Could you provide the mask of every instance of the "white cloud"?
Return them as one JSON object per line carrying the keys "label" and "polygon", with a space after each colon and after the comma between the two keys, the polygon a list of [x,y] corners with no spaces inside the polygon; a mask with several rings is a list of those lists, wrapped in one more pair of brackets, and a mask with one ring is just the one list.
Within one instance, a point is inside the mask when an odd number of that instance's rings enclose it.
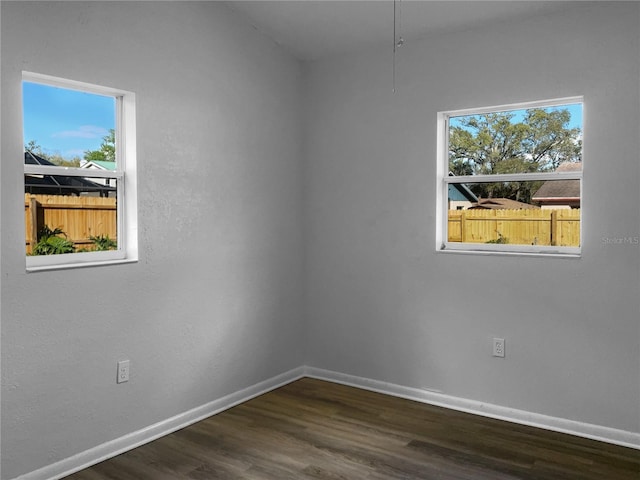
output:
{"label": "white cloud", "polygon": [[109,131],[105,128],[97,126],[91,125],[83,125],[74,130],[70,130],[53,133],[51,137],[58,138],[86,138],[90,139],[95,138],[101,138],[109,134]]}

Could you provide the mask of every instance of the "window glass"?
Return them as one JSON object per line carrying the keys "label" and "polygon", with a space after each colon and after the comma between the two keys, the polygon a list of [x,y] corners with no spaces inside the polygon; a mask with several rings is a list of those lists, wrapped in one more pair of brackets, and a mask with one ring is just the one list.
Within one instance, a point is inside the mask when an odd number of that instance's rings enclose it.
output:
{"label": "window glass", "polygon": [[569,163],[580,163],[582,159],[582,104],[570,104],[569,105],[500,111],[477,114],[450,116],[449,121],[448,143],[449,147],[449,170],[455,175],[486,175],[549,172],[556,171],[561,165]]}
{"label": "window glass", "polygon": [[[561,246],[580,247],[580,180],[545,180],[547,181],[486,183],[470,185],[471,189],[514,191],[527,192],[526,202],[508,198],[506,196],[485,198],[478,196],[476,201],[469,201],[448,211],[448,241],[460,243]],[[553,197],[544,192],[549,192]]]}
{"label": "window glass", "polygon": [[[26,254],[32,256],[65,253],[82,253],[92,251],[108,251],[117,249],[118,227],[117,200],[116,196],[117,186],[117,179],[93,177],[89,179],[82,177],[71,177],[56,175],[25,175],[25,236]],[[52,246],[61,245],[59,249]]]}
{"label": "window glass", "polygon": [[115,162],[116,97],[27,81],[23,81],[23,126],[25,149],[39,155],[55,165],[78,167],[88,161],[95,160]]}

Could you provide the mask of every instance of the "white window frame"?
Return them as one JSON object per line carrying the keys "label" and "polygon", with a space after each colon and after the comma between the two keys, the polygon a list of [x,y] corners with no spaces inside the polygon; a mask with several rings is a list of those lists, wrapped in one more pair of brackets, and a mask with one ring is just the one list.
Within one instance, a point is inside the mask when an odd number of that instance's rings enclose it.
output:
{"label": "white window frame", "polygon": [[448,242],[448,185],[455,184],[550,180],[580,180],[581,199],[583,195],[584,151],[583,155],[583,169],[579,171],[512,174],[449,176],[449,138],[450,118],[455,117],[537,108],[556,107],[581,103],[584,119],[584,100],[581,96],[487,107],[438,112],[437,127],[437,172],[436,251],[441,252],[500,254],[567,256],[580,257],[583,234],[583,210],[581,205],[580,216],[580,247],[558,246],[497,244]]}
{"label": "white window frame", "polygon": [[134,262],[138,261],[137,215],[136,127],[135,104],[135,94],[128,91],[107,87],[30,72],[22,71],[22,81],[35,83],[111,97],[115,99],[115,109],[116,167],[114,171],[96,170],[58,166],[24,165],[24,174],[77,176],[85,178],[116,179],[117,243],[117,250],[73,253],[54,255],[26,256],[26,268],[28,272],[55,269],[84,267]]}

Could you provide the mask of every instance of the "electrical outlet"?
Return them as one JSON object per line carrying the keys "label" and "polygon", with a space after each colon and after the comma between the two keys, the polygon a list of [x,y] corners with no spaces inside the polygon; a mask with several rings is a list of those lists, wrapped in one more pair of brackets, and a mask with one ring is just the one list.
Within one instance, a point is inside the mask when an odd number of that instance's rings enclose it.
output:
{"label": "electrical outlet", "polygon": [[130,361],[128,360],[118,361],[117,380],[118,384],[130,381],[129,380]]}
{"label": "electrical outlet", "polygon": [[493,356],[495,357],[499,357],[504,358],[505,356],[505,339],[501,338],[493,338]]}

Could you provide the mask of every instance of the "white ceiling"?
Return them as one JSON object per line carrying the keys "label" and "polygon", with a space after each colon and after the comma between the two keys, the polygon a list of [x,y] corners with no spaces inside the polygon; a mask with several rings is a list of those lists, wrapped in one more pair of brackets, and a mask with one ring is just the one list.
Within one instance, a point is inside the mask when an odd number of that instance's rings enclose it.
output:
{"label": "white ceiling", "polygon": [[[256,1],[233,0],[224,3],[244,17],[258,30],[301,60],[313,60],[336,54],[357,51],[386,41],[393,45],[393,24],[394,0],[349,1],[313,0],[276,1],[269,0]],[[491,22],[512,20],[521,17],[553,13],[568,8],[577,6],[579,2],[549,1],[463,1],[397,0],[398,23],[400,32],[406,41],[429,35],[471,28]]]}

